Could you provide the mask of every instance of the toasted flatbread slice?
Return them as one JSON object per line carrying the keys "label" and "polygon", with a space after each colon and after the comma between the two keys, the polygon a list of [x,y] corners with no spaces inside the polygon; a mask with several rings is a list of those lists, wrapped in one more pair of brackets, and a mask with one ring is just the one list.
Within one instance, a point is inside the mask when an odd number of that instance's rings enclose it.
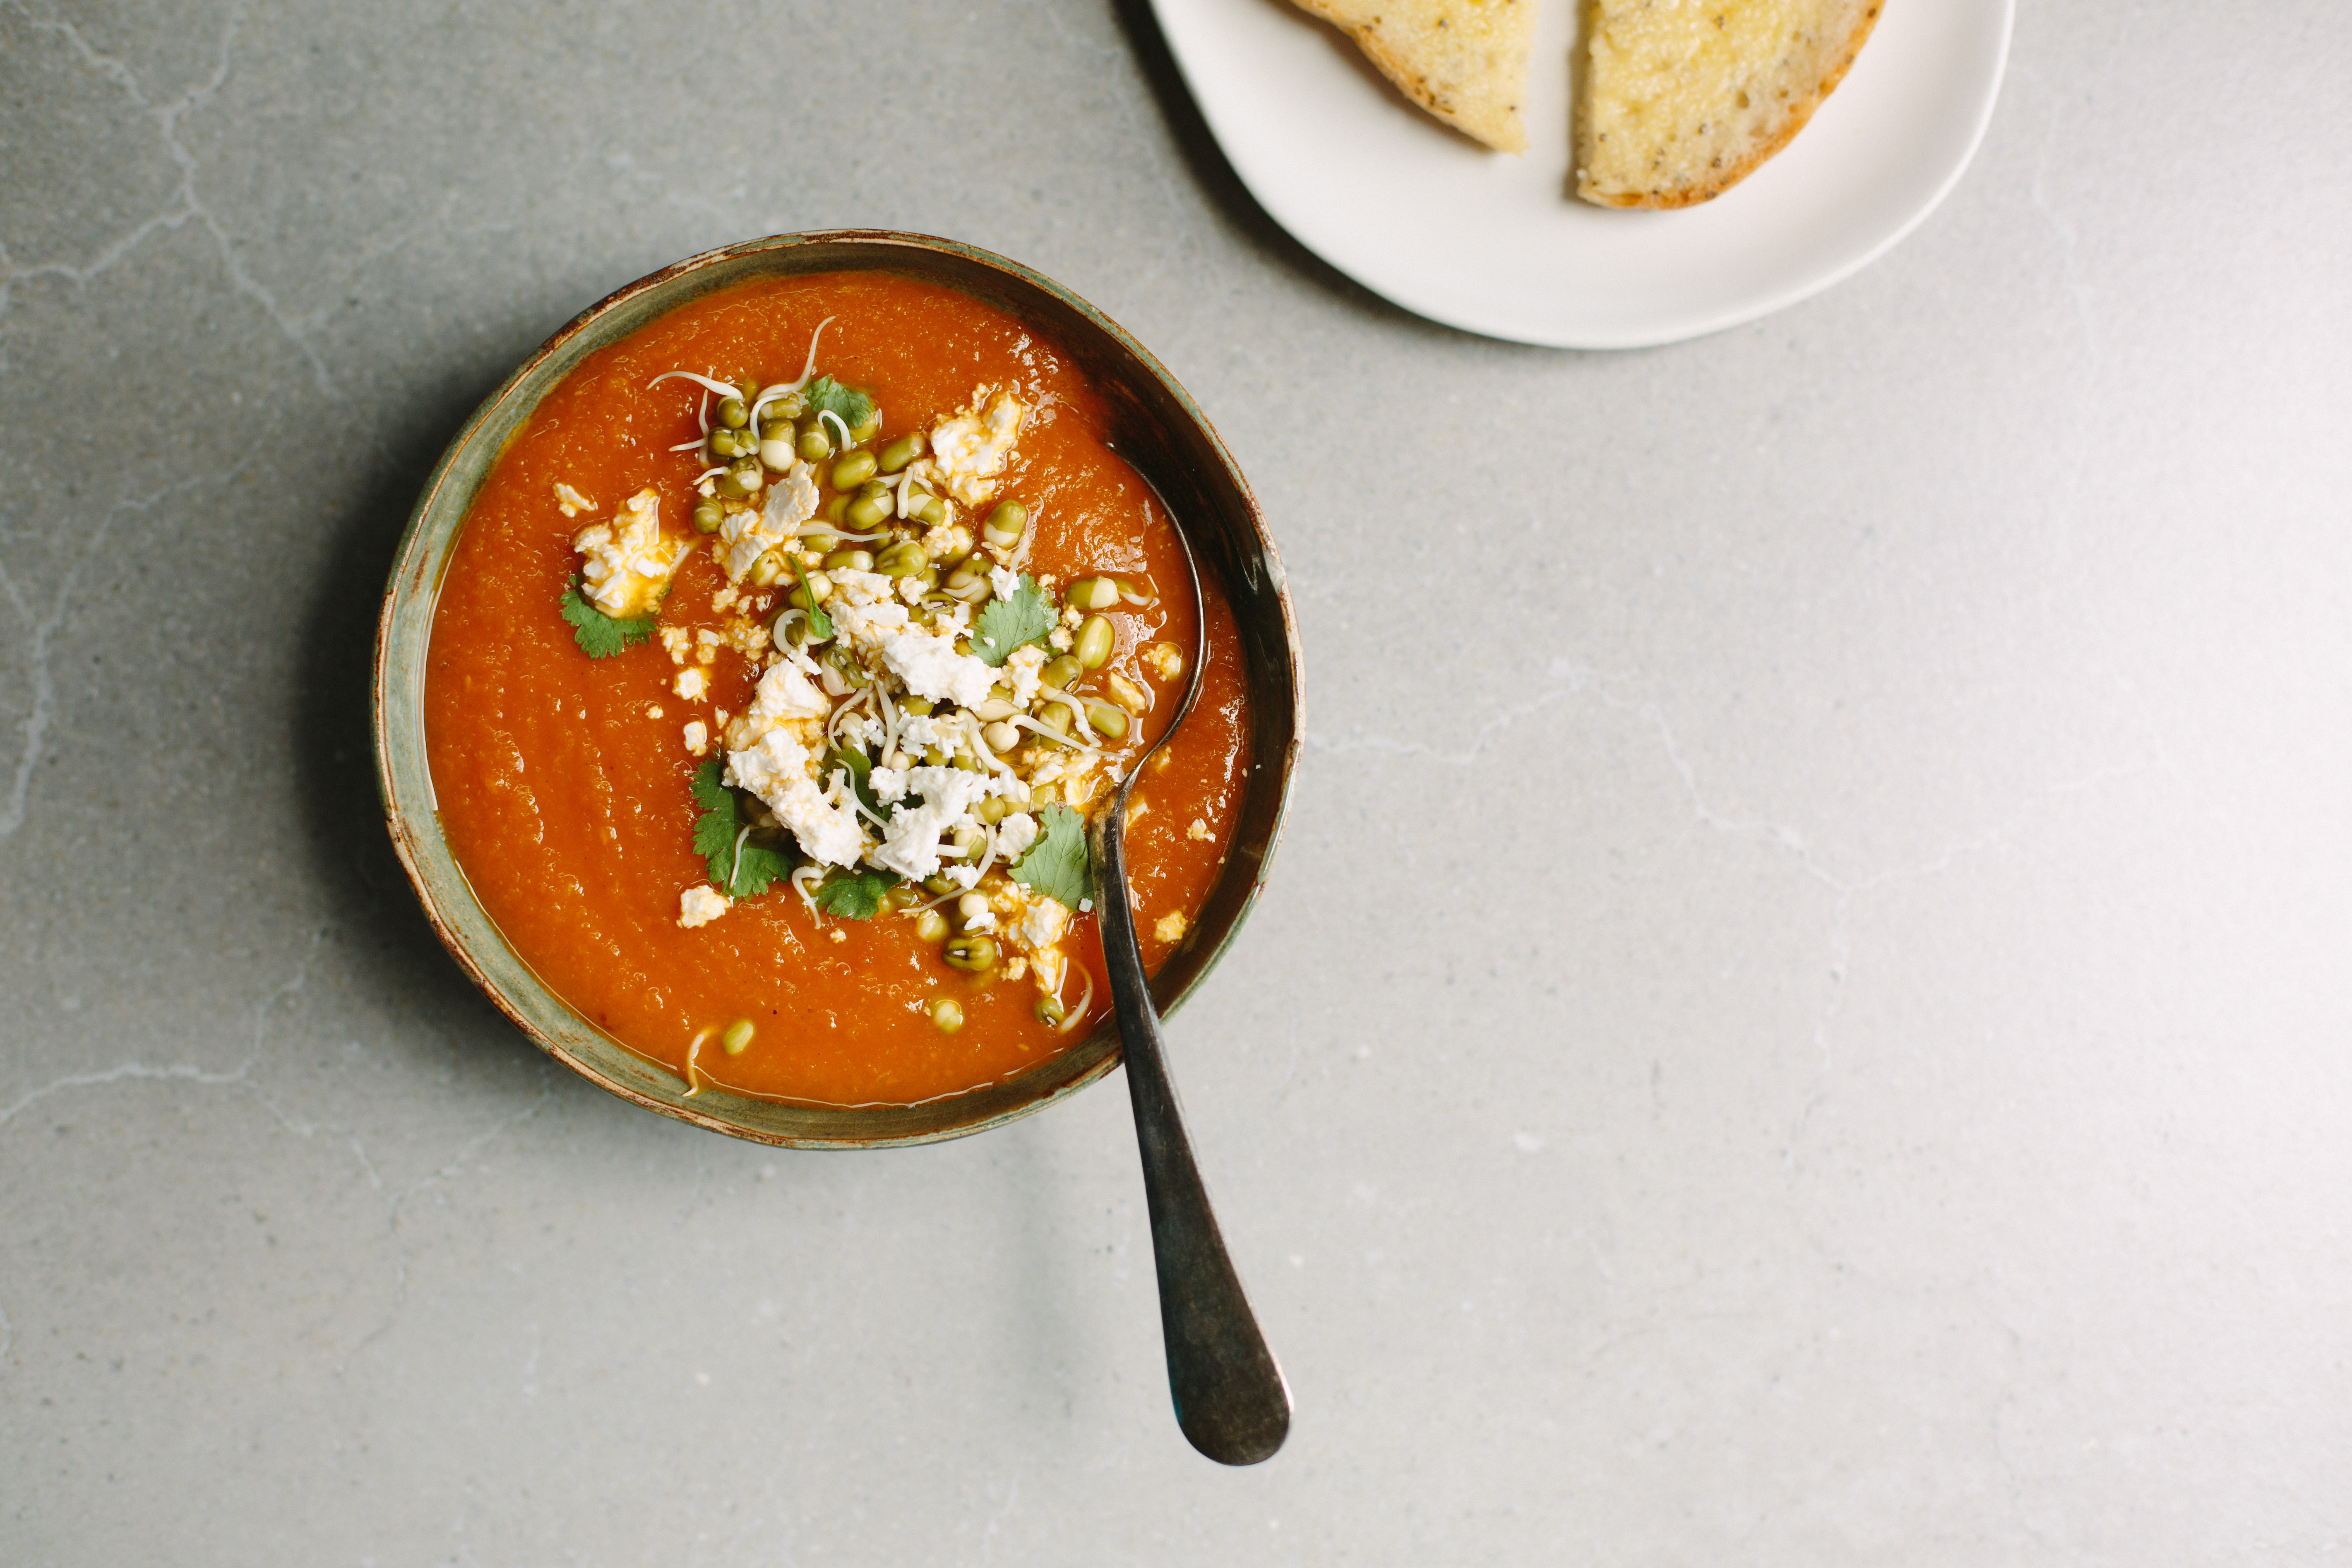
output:
{"label": "toasted flatbread slice", "polygon": [[1675,208],[1709,200],[1740,181],[1789,142],[1843,78],[1874,26],[1884,0],[1593,0],[1589,26],[1589,66],[1576,131],[1578,195],[1589,203],[1621,207]]}
{"label": "toasted flatbread slice", "polygon": [[1399,89],[1433,114],[1482,142],[1505,152],[1523,153],[1528,142],[1521,114],[1538,0],[1295,0],[1302,9],[1328,20],[1349,35],[1365,54]]}

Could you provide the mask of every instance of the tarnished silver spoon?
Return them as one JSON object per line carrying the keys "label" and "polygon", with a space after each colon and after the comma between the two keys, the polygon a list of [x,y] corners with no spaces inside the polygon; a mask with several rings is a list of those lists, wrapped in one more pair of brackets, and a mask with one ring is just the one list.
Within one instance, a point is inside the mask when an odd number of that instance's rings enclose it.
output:
{"label": "tarnished silver spoon", "polygon": [[1165,1352],[1172,1399],[1181,1428],[1199,1452],[1226,1465],[1255,1464],[1274,1455],[1286,1437],[1292,1407],[1286,1383],[1257,1324],[1216,1223],[1184,1126],[1166,1058],[1164,1039],[1139,952],[1122,839],[1129,795],[1151,757],[1180,728],[1200,691],[1205,649],[1205,623],[1199,571],[1190,542],[1171,517],[1187,573],[1194,615],[1194,636],[1183,695],[1170,723],[1127,773],[1097,831],[1096,859],[1099,868],[1100,927],[1139,1146],[1156,1262]]}

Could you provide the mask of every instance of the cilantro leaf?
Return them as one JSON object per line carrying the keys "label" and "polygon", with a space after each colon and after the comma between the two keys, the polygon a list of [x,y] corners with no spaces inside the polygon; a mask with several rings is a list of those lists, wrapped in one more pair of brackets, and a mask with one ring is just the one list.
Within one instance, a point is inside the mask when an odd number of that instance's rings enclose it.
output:
{"label": "cilantro leaf", "polygon": [[792,870],[788,853],[752,843],[743,837],[746,826],[733,794],[720,783],[723,763],[714,758],[698,770],[691,785],[696,801],[705,808],[694,826],[694,848],[705,859],[709,880],[717,889],[735,900],[758,896]]}
{"label": "cilantro leaf", "polygon": [[629,647],[651,637],[656,627],[656,616],[624,619],[608,616],[579,594],[577,578],[565,587],[560,602],[562,618],[575,628],[575,640],[583,651],[591,658],[603,658],[621,653]]}
{"label": "cilantro leaf", "polygon": [[882,910],[885,895],[898,879],[878,871],[864,870],[835,876],[823,882],[814,895],[819,909],[845,919],[867,920]]}
{"label": "cilantro leaf", "polygon": [[1071,807],[1058,803],[1046,806],[1042,814],[1040,836],[1010,871],[1011,879],[1071,908],[1091,896],[1092,879],[1089,852],[1084,818]]}
{"label": "cilantro leaf", "polygon": [[808,603],[807,613],[810,640],[819,642],[830,640],[835,636],[835,629],[829,616],[819,606],[815,595],[809,589],[806,571],[797,555],[788,551],[786,554],[791,563],[802,594]]}
{"label": "cilantro leaf", "polygon": [[829,412],[837,416],[849,430],[856,430],[873,416],[874,402],[866,394],[844,385],[828,376],[820,376],[810,384],[803,391],[808,415],[814,416]]}
{"label": "cilantro leaf", "polygon": [[1047,637],[1058,623],[1057,613],[1033,576],[1022,574],[1018,591],[1009,599],[994,599],[981,611],[971,640],[971,653],[992,667],[1002,667],[1013,652],[1023,646]]}
{"label": "cilantro leaf", "polygon": [[694,842],[695,851],[707,858],[731,854],[733,843],[740,826],[735,796],[721,784],[722,763],[715,758],[704,763],[694,775],[691,787],[695,799],[703,809],[695,825]]}

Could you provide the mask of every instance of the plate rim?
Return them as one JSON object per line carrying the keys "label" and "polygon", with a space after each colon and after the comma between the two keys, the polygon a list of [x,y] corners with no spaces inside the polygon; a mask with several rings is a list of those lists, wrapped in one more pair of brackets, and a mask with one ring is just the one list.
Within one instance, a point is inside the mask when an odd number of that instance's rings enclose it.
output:
{"label": "plate rim", "polygon": [[[1235,155],[1197,78],[1202,67],[1188,47],[1181,18],[1171,23],[1171,13],[1187,0],[1149,0],[1153,16],[1197,114],[1236,178],[1267,217],[1316,257],[1376,295],[1425,320],[1493,340],[1551,348],[1611,352],[1657,347],[1704,337],[1762,319],[1833,288],[1881,258],[1915,231],[1937,210],[1976,159],[1998,106],[2013,41],[2017,0],[1998,0],[1997,37],[1991,68],[1975,104],[1965,142],[1958,154],[1896,223],[1854,255],[1812,276],[1729,306],[1621,333],[1570,326],[1556,330],[1478,310],[1475,293],[1447,298],[1391,279],[1377,279],[1303,232],[1267,195],[1253,174],[1254,158]],[[1433,135],[1448,133],[1433,120],[1427,128]],[[1302,10],[1299,20],[1328,26]],[[1259,4],[1286,6],[1290,0],[1255,0]],[[1419,110],[1399,105],[1401,112],[1420,115]],[[1588,0],[1564,0],[1581,6]]]}

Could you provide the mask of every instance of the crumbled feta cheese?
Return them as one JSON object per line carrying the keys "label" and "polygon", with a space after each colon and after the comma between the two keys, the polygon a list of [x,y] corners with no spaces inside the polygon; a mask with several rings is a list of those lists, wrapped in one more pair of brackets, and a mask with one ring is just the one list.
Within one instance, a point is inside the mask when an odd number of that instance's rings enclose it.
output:
{"label": "crumbled feta cheese", "polygon": [[761,734],[751,747],[729,751],[725,779],[733,786],[749,789],[769,806],[782,826],[793,833],[806,854],[825,865],[852,866],[864,851],[864,835],[854,807],[829,803],[812,778],[814,757],[799,737],[788,730],[772,729]]}
{"label": "crumbled feta cheese", "polygon": [[902,804],[895,807],[881,847],[872,854],[876,863],[916,880],[929,877],[940,871],[940,839],[959,826],[976,826],[970,809],[987,795],[990,782],[984,774],[951,768],[925,766],[910,770],[907,783],[924,798],[924,805],[911,808]]}
{"label": "crumbled feta cheese", "polygon": [[1180,911],[1172,911],[1158,920],[1154,928],[1156,934],[1160,942],[1172,943],[1181,940],[1188,928],[1186,917]]}
{"label": "crumbled feta cheese", "polygon": [[730,512],[720,524],[719,538],[724,549],[724,565],[730,582],[740,582],[764,552],[794,539],[801,526],[814,517],[820,499],[814,474],[808,463],[796,460],[788,471],[772,479],[761,506]]}
{"label": "crumbled feta cheese", "polygon": [[567,483],[558,482],[553,485],[553,492],[562,513],[566,518],[574,517],[583,510],[592,512],[597,510],[597,504]]}
{"label": "crumbled feta cheese", "polygon": [[673,689],[677,696],[688,700],[698,700],[708,697],[709,677],[701,667],[689,667],[679,670],[673,682]]}
{"label": "crumbled feta cheese", "polygon": [[1039,832],[1039,825],[1036,819],[1027,813],[1014,813],[1003,819],[998,827],[997,848],[1001,857],[1008,860],[1017,859],[1034,843]]}
{"label": "crumbled feta cheese", "polygon": [[834,584],[839,604],[868,605],[890,603],[895,591],[895,580],[884,574],[845,567],[827,574]]}
{"label": "crumbled feta cheese", "polygon": [[1050,632],[1048,639],[1050,644],[1057,652],[1069,652],[1073,646],[1073,633],[1067,626],[1058,626]]}
{"label": "crumbled feta cheese", "polygon": [[685,724],[683,732],[685,747],[692,754],[699,756],[709,748],[709,729],[701,721],[693,721]]}
{"label": "crumbled feta cheese", "polygon": [[786,662],[769,668],[757,685],[749,715],[755,719],[824,719],[830,713],[830,701],[815,687],[803,668]]}
{"label": "crumbled feta cheese", "polygon": [[993,498],[995,480],[1010,458],[1027,407],[1010,390],[1001,391],[982,408],[986,388],[976,391],[971,407],[934,425],[929,437],[929,471],[950,496],[966,506],[976,507]]}
{"label": "crumbled feta cheese", "polygon": [[740,616],[730,618],[725,628],[725,644],[750,659],[755,659],[769,648],[771,639],[767,627],[759,622]]}
{"label": "crumbled feta cheese", "polygon": [[665,717],[664,710],[658,705],[649,706],[647,712],[647,718],[657,721]]}
{"label": "crumbled feta cheese", "polygon": [[1024,915],[1017,934],[1033,949],[1049,946],[1058,942],[1066,931],[1071,919],[1071,910],[1052,898],[1039,898],[1033,901]]}
{"label": "crumbled feta cheese", "polygon": [[914,695],[937,700],[952,700],[967,708],[986,700],[995,680],[995,669],[976,657],[955,652],[953,637],[909,628],[890,635],[880,647],[884,662]]}
{"label": "crumbled feta cheese", "polygon": [[1011,700],[1017,708],[1026,710],[1037,696],[1042,680],[1042,669],[1048,658],[1045,649],[1031,642],[1017,648],[1008,657],[1003,668],[1011,687]]}
{"label": "crumbled feta cheese", "polygon": [[909,622],[905,607],[894,603],[868,606],[846,605],[828,610],[838,635],[851,651],[863,657],[877,656],[887,640],[904,630]]}
{"label": "crumbled feta cheese", "polygon": [[698,886],[682,892],[678,925],[688,929],[694,929],[716,920],[730,907],[732,901],[708,886]]}
{"label": "crumbled feta cheese", "polygon": [[664,538],[658,524],[659,494],[648,487],[631,499],[611,523],[595,523],[579,532],[572,544],[584,557],[582,572],[583,595],[606,616],[633,619],[652,612],[687,553],[691,542]]}
{"label": "crumbled feta cheese", "polygon": [[989,578],[992,591],[998,598],[1009,600],[1020,592],[1020,574],[1002,565],[991,569]]}
{"label": "crumbled feta cheese", "polygon": [[1020,912],[1006,927],[1007,935],[1043,964],[1043,955],[1056,945],[1068,930],[1073,912],[1067,907],[1048,897],[1038,896],[1024,901]]}
{"label": "crumbled feta cheese", "polygon": [[1139,650],[1139,658],[1161,681],[1174,681],[1183,672],[1184,654],[1174,644],[1162,641],[1149,644]]}
{"label": "crumbled feta cheese", "polygon": [[658,627],[658,635],[663,647],[674,664],[684,665],[690,644],[689,635],[686,628],[671,626]]}
{"label": "crumbled feta cheese", "polygon": [[867,779],[869,787],[877,798],[885,803],[895,802],[904,797],[908,788],[908,777],[906,770],[884,766],[870,769]]}
{"label": "crumbled feta cheese", "polygon": [[720,588],[712,596],[711,606],[714,612],[724,612],[738,603],[740,595],[737,588],[731,585]]}
{"label": "crumbled feta cheese", "polygon": [[1213,837],[1213,833],[1203,819],[1196,817],[1191,824],[1187,831],[1188,837],[1196,841],[1209,841]]}
{"label": "crumbled feta cheese", "polygon": [[911,714],[905,719],[900,729],[901,744],[909,749],[937,747],[950,750],[966,736],[961,722],[942,717]]}

